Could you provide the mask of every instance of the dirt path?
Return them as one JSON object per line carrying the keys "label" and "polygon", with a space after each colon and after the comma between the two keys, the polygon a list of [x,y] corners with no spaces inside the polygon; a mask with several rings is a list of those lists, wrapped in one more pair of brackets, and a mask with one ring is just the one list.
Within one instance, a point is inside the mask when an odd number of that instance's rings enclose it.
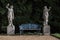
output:
{"label": "dirt path", "polygon": [[59,40],[57,38],[50,36],[44,36],[32,35],[34,36],[30,35],[28,36],[24,35],[26,36],[20,35],[22,36],[0,36],[0,40]]}

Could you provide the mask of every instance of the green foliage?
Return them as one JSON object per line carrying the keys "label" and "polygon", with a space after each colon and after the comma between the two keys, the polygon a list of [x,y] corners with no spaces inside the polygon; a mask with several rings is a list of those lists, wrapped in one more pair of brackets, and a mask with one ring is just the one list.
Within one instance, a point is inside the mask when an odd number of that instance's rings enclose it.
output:
{"label": "green foliage", "polygon": [[58,33],[54,33],[56,34],[51,34],[54,36],[58,38],[60,38],[60,34]]}
{"label": "green foliage", "polygon": [[[59,25],[60,27],[60,0],[0,0],[0,13],[2,16],[2,26],[7,26],[8,25],[7,12],[8,12],[6,8],[6,6],[8,3],[13,4],[14,8],[15,19],[14,20],[14,25],[18,25],[17,26],[23,23],[35,23],[42,24],[43,22],[43,17],[42,19],[43,13],[43,8],[46,4],[49,8],[50,5],[52,7],[50,12],[48,13],[50,14],[49,19],[49,23],[53,29],[54,26],[55,28],[56,26],[60,28]],[[1,16],[0,15],[0,17],[1,17]],[[53,27],[52,27],[52,26],[53,26]]]}

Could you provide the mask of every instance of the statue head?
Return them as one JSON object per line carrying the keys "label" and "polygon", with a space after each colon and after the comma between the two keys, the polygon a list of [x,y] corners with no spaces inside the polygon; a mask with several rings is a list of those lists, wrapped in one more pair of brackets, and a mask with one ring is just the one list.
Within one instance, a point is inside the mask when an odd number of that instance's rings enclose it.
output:
{"label": "statue head", "polygon": [[44,6],[44,9],[47,9],[47,6]]}
{"label": "statue head", "polygon": [[13,5],[12,5],[9,7],[13,9]]}

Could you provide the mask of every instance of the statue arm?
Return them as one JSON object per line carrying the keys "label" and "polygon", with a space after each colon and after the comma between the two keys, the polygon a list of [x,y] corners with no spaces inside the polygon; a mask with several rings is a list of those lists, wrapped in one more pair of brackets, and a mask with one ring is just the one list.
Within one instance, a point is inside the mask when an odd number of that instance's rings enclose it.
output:
{"label": "statue arm", "polygon": [[7,9],[9,9],[9,6],[8,8],[9,4],[9,2],[6,6]]}
{"label": "statue arm", "polygon": [[50,11],[51,7],[49,7],[48,11]]}

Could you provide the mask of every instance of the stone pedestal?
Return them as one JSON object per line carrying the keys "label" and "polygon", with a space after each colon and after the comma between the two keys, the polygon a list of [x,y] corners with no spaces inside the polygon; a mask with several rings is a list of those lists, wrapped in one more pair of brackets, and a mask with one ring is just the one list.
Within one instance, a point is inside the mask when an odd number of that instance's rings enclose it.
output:
{"label": "stone pedestal", "polygon": [[43,34],[46,35],[50,35],[50,26],[48,25],[44,25],[43,30]]}
{"label": "stone pedestal", "polygon": [[15,26],[12,24],[13,25],[9,24],[7,28],[7,33],[8,35],[12,35],[15,34]]}

